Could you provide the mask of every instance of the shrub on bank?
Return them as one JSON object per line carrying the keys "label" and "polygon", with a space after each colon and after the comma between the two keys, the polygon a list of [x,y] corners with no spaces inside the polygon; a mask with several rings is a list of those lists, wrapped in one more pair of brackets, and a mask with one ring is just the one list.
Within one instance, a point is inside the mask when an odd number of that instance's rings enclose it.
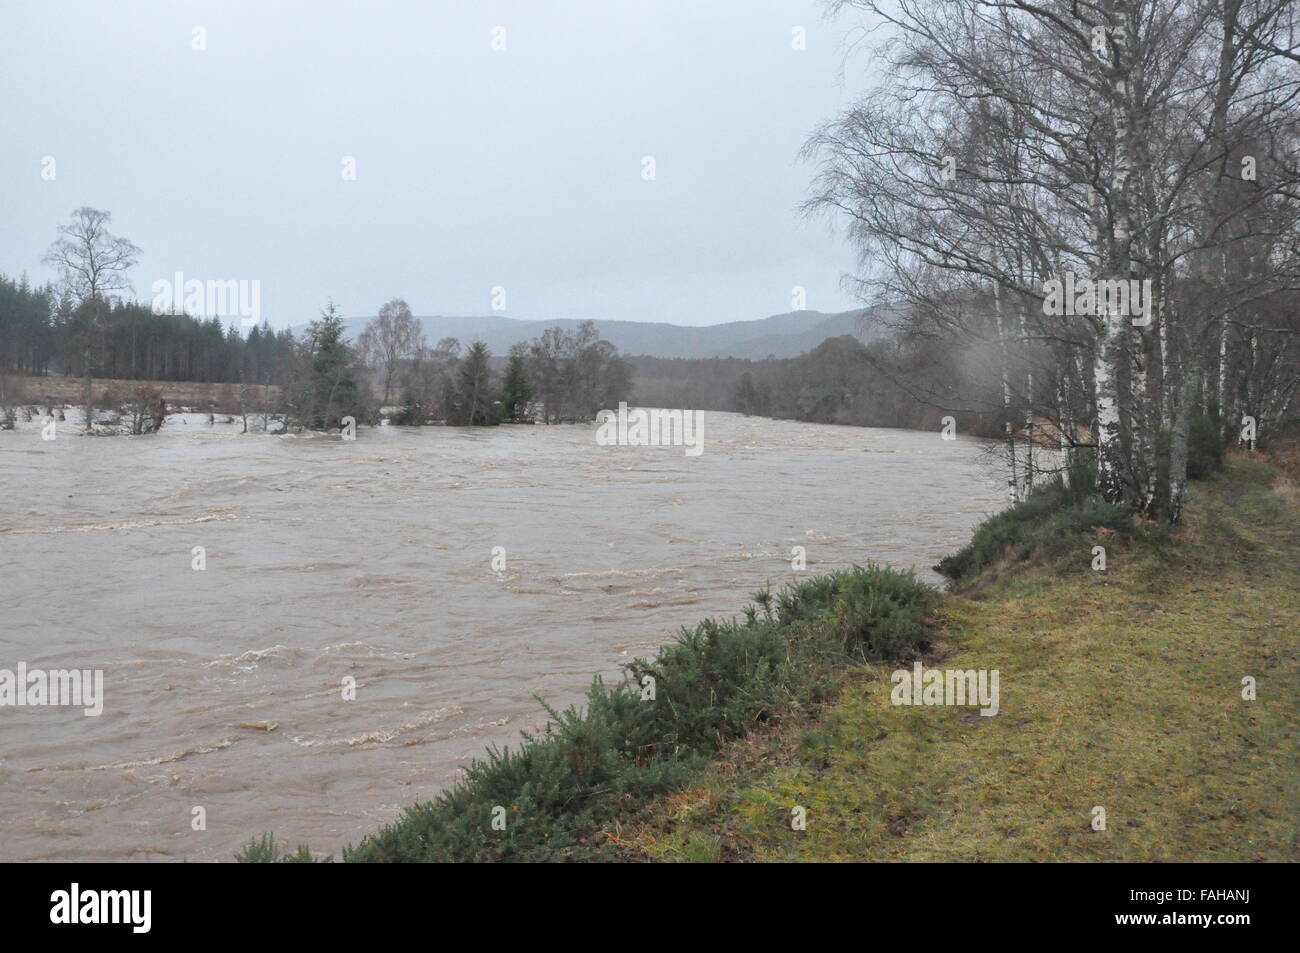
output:
{"label": "shrub on bank", "polygon": [[1139,533],[1139,525],[1126,507],[1101,501],[1092,496],[1090,477],[1086,473],[1067,487],[1060,480],[1037,487],[1028,498],[986,519],[976,528],[969,543],[937,564],[933,569],[951,580],[965,579],[1002,560],[1021,562],[1034,558],[1054,560],[1071,553],[1088,552],[1099,529],[1126,541]]}
{"label": "shrub on bank", "polygon": [[[624,679],[610,688],[596,678],[587,695],[585,707],[553,711],[544,733],[526,736],[517,749],[493,749],[466,769],[465,779],[429,802],[410,807],[402,817],[343,853],[350,862],[545,860],[612,858],[615,848],[599,834],[651,800],[686,783],[722,745],[786,711],[821,700],[830,691],[836,670],[852,659],[911,659],[927,645],[925,619],[938,593],[908,573],[870,565],[788,586],[774,595],[764,590],[740,621],[707,620],[681,634],[654,659],[629,663]],[[270,835],[250,843],[236,858],[246,863],[279,860]],[[311,857],[305,847],[294,859]]]}
{"label": "shrub on bank", "polygon": [[844,575],[839,581],[830,609],[830,619],[836,633],[850,652],[860,653],[868,661],[908,660],[918,656],[929,647],[925,619],[932,607],[935,594],[933,588],[917,580],[912,573],[902,573],[883,567],[869,567],[865,570]]}
{"label": "shrub on bank", "polygon": [[267,833],[262,838],[253,840],[235,856],[237,861],[247,863],[307,863],[330,862],[330,857],[320,861],[313,857],[307,845],[299,845],[296,851],[290,851],[279,843],[272,834]]}

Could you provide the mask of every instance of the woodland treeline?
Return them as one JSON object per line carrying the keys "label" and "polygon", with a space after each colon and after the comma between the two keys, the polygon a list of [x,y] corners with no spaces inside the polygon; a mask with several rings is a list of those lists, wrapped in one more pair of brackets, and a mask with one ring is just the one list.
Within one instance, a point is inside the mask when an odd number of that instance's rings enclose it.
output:
{"label": "woodland treeline", "polygon": [[896,381],[918,401],[1003,418],[1010,493],[1022,497],[1035,472],[1015,438],[1044,421],[1065,437],[1067,468],[1094,465],[1100,495],[1154,518],[1177,522],[1182,512],[1191,436],[1198,418],[1208,418],[1224,439],[1255,446],[1295,420],[1300,360],[1300,8],[1291,0],[1025,0],[999,5],[976,0],[911,0],[903,5],[844,0],[838,6],[863,8],[885,23],[873,89],[815,134],[806,148],[819,170],[810,209],[843,219],[863,256],[863,297],[908,305],[895,327],[900,347],[933,346],[967,371],[949,381],[899,376]]}
{"label": "woodland treeline", "polygon": [[464,348],[456,338],[445,338],[430,347],[405,301],[393,298],[367,325],[355,343],[345,339],[343,321],[331,304],[308,329],[298,347],[283,392],[281,408],[290,423],[310,429],[336,429],[347,416],[359,423],[376,423],[382,415],[399,425],[495,426],[502,423],[591,421],[600,410],[630,399],[630,367],[610,343],[601,339],[590,321],[570,331],[552,327],[530,343],[515,345],[500,369],[485,343],[477,340]]}
{"label": "woodland treeline", "polygon": [[[240,413],[246,430],[250,414],[305,429],[338,429],[347,417],[358,423],[375,423],[394,397],[400,400],[392,419],[407,424],[487,425],[541,418],[545,423],[593,419],[597,411],[630,399],[630,368],[611,343],[601,339],[590,321],[569,332],[555,327],[512,350],[502,373],[497,373],[488,346],[476,340],[466,348],[450,337],[430,347],[404,300],[388,301],[354,343],[345,337],[343,320],[331,303],[300,337],[262,325],[245,333],[215,317],[201,319],[182,313],[160,313],[124,295],[140,248],[110,231],[111,213],[83,206],[73,212],[44,258],[61,272],[59,284],[38,288],[0,276],[0,411],[0,427],[14,427],[16,405],[25,402],[21,378],[54,373],[82,378],[83,427],[88,431],[146,433],[162,427],[167,409],[159,390],[146,381],[223,382],[238,386],[234,406],[221,408],[223,413]],[[96,377],[143,382],[125,392],[95,394]],[[108,431],[97,427],[101,411],[113,416]],[[123,416],[133,423],[119,428]]]}
{"label": "woodland treeline", "polygon": [[473,341],[465,350],[456,338],[445,338],[430,347],[404,299],[393,299],[369,322],[357,341],[358,352],[384,405],[397,400],[394,422],[417,425],[436,421],[464,425],[488,425],[537,419],[545,423],[592,420],[599,411],[631,399],[631,367],[611,343],[600,338],[593,322],[582,322],[572,330],[550,328],[532,342],[516,344],[511,350],[499,375],[486,343]]}
{"label": "woodland treeline", "polygon": [[[639,356],[630,358],[638,403],[649,406],[696,408],[810,422],[863,426],[938,429],[944,416],[953,414],[962,433],[993,437],[1001,432],[1000,411],[952,410],[957,395],[965,389],[996,392],[996,382],[978,382],[959,355],[926,341],[905,342],[891,335],[864,343],[850,334],[828,339],[807,353],[792,358],[757,360],[727,358],[667,359]],[[918,401],[912,391],[921,382],[936,399]]]}
{"label": "woodland treeline", "polygon": [[286,380],[296,343],[291,330],[275,331],[264,325],[243,333],[233,324],[225,326],[217,316],[203,319],[184,314],[156,313],[145,303],[113,299],[96,305],[59,291],[54,285],[32,288],[25,277],[16,281],[0,274],[0,373],[38,377],[53,373],[81,377],[91,364],[92,376],[116,379],[281,384]]}

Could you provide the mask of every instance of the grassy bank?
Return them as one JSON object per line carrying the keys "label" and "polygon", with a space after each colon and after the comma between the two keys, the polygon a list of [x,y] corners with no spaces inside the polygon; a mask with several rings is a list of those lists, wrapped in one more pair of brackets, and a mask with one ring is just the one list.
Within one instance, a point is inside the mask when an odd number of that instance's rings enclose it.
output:
{"label": "grassy bank", "polygon": [[[761,592],[739,621],[706,620],[649,660],[636,660],[627,667],[624,679],[611,687],[596,679],[583,706],[551,711],[547,729],[512,749],[493,751],[467,768],[466,779],[430,802],[412,806],[397,821],[342,852],[345,860],[355,862],[611,860],[620,858],[617,830],[662,797],[700,779],[720,747],[763,726],[778,724],[824,702],[837,691],[843,670],[888,658],[907,660],[926,652],[937,591],[907,573],[871,566],[812,579],[776,593]],[[268,834],[239,853],[243,862],[308,861],[314,856],[305,846],[289,854]]]}
{"label": "grassy bank", "polygon": [[[1040,511],[1029,533],[1010,531],[1014,516],[991,522],[945,568],[964,576],[940,607],[928,664],[943,668],[1000,670],[1000,712],[986,719],[971,708],[893,706],[889,666],[866,666],[844,673],[841,694],[819,712],[729,746],[702,781],[676,793],[618,836],[625,857],[662,860],[795,860],[1292,861],[1300,859],[1300,747],[1295,720],[1300,658],[1300,509],[1295,483],[1272,467],[1238,458],[1222,473],[1194,485],[1184,525],[1169,539],[1098,516],[1097,525]],[[788,822],[792,805],[807,808],[807,831],[792,831]],[[1092,570],[1092,545],[1107,547],[1107,570]],[[1244,676],[1257,679],[1258,700],[1242,700]],[[1106,810],[1106,830],[1093,830],[1093,808]]]}
{"label": "grassy bank", "polygon": [[[1294,860],[1300,857],[1300,747],[1293,721],[1300,664],[1300,501],[1294,480],[1260,461],[1237,458],[1223,472],[1193,486],[1184,525],[1172,534],[1088,498],[1087,487],[1050,489],[988,521],[939,568],[957,582],[945,597],[906,574],[875,566],[813,579],[774,594],[760,593],[741,621],[701,623],[651,661],[636,661],[619,685],[594,684],[583,707],[552,713],[548,731],[469,767],[466,781],[343,852],[346,861],[629,860]],[[1000,712],[985,718],[973,707],[912,707],[891,705],[891,672],[917,658],[934,668],[998,670]],[[269,835],[245,848],[242,861],[311,860],[306,848],[289,855]],[[1257,700],[1241,698],[1246,675],[1257,680]],[[1106,808],[1106,830],[1092,828],[1097,806]],[[806,830],[791,829],[795,809],[806,811]],[[1106,549],[1106,569],[1093,569],[1096,545]]]}

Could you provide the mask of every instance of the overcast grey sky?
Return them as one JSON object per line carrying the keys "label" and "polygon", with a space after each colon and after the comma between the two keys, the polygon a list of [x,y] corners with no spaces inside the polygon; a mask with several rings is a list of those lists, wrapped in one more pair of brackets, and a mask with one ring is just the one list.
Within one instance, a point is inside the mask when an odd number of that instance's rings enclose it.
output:
{"label": "overcast grey sky", "polygon": [[[811,129],[847,104],[865,84],[871,62],[845,50],[858,22],[845,14],[828,19],[820,0],[595,0],[495,2],[78,2],[4,2],[0,6],[0,55],[7,91],[0,103],[0,273],[53,279],[40,258],[73,208],[87,205],[112,211],[115,230],[144,249],[132,278],[137,296],[148,301],[157,278],[259,280],[263,315],[276,327],[309,320],[331,296],[346,316],[372,314],[387,298],[405,297],[416,314],[488,314],[494,286],[506,289],[506,316],[528,319],[601,318],[702,325],[790,311],[792,286],[805,287],[808,308],[832,312],[856,306],[839,282],[856,256],[830,224],[799,217],[813,170],[796,156]],[[55,180],[40,176],[45,156],[55,158]],[[806,30],[806,50],[792,49],[795,27]],[[643,179],[644,156],[655,157],[655,180]],[[356,180],[342,176],[345,156],[355,157]],[[195,50],[197,26],[207,49]]]}

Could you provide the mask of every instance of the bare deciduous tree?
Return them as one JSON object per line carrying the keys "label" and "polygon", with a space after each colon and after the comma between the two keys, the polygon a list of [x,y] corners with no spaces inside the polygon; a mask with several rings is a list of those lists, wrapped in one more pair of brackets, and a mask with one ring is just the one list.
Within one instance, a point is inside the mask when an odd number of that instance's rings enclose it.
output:
{"label": "bare deciduous tree", "polygon": [[71,222],[58,228],[61,237],[53,243],[44,258],[44,263],[58,267],[64,289],[75,300],[82,323],[79,332],[84,362],[86,431],[92,430],[93,414],[92,375],[107,295],[130,288],[127,272],[136,264],[140,249],[131,242],[108,231],[112,213],[83,206],[73,212]]}
{"label": "bare deciduous tree", "polygon": [[629,365],[612,344],[601,339],[593,321],[582,321],[571,332],[555,327],[548,328],[528,345],[527,365],[535,395],[544,405],[543,418],[546,423],[590,419],[599,411],[630,397],[631,373]]}
{"label": "bare deciduous tree", "polygon": [[403,299],[394,298],[382,306],[377,317],[370,321],[358,339],[358,346],[366,364],[377,368],[383,380],[383,403],[387,407],[392,391],[392,386],[402,361],[415,358],[423,345],[422,334],[419,322],[415,320],[408,305]]}
{"label": "bare deciduous tree", "polygon": [[[1181,515],[1192,414],[1278,413],[1295,391],[1297,324],[1279,321],[1280,295],[1293,299],[1300,277],[1300,171],[1297,167],[1300,79],[1292,63],[1298,44],[1293,5],[1284,0],[903,0],[897,3],[845,0],[839,6],[866,8],[890,33],[881,80],[863,100],[815,134],[807,150],[822,163],[812,208],[843,213],[871,271],[863,283],[886,303],[906,303],[905,333],[940,338],[990,366],[982,379],[1005,382],[993,411],[1027,422],[1022,477],[1012,455],[1012,486],[1031,484],[1040,464],[1032,450],[1036,419],[1047,417],[1069,451],[1076,442],[1076,421],[1090,421],[1100,494],[1175,523]],[[1109,291],[1103,307],[1100,289],[1064,312],[1047,308],[1047,287],[1070,274]],[[1266,333],[1274,343],[1290,333],[1288,359],[1263,366],[1257,341]],[[1149,282],[1144,310],[1115,307],[1119,288]],[[1219,387],[1205,386],[1206,358],[1212,353],[1218,364]],[[935,393],[929,399],[962,400],[956,395]]]}

